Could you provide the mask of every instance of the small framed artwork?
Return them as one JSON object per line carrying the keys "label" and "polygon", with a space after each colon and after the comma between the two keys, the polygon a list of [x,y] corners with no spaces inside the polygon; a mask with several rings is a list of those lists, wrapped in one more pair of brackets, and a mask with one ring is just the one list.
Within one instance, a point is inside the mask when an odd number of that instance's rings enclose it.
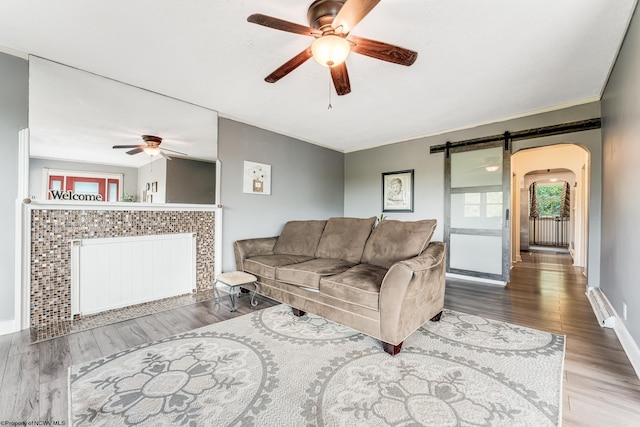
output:
{"label": "small framed artwork", "polygon": [[243,193],[265,195],[271,195],[271,166],[266,164],[257,163],[249,161],[244,161]]}
{"label": "small framed artwork", "polygon": [[413,212],[414,208],[414,169],[408,170],[382,173],[382,190],[383,212]]}
{"label": "small framed artwork", "polygon": [[151,183],[151,192],[153,193],[157,192],[157,181],[155,181]]}

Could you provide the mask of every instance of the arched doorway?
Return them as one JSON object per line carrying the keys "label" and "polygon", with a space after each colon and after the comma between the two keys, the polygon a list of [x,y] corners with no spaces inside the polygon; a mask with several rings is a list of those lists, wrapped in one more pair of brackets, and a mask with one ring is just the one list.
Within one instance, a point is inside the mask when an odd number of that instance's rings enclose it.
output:
{"label": "arched doorway", "polygon": [[[537,243],[537,239],[543,240],[543,247],[551,243],[555,244],[553,233],[542,235],[536,229],[536,235],[532,237],[534,224],[531,220],[530,191],[534,183],[547,186],[560,182],[568,183],[569,209],[567,213],[566,230],[559,230],[565,233],[560,240],[566,239],[558,246],[566,247],[572,258],[574,266],[581,267],[586,275],[587,269],[589,185],[590,155],[588,150],[577,144],[565,143],[521,150],[512,155],[512,204],[513,220],[511,234],[512,246],[512,262],[521,261],[520,251],[530,249],[531,242]],[[555,214],[551,224],[552,232],[557,232],[560,224],[556,224]],[[538,226],[542,226],[542,222],[538,222]]]}
{"label": "arched doorway", "polygon": [[546,251],[567,253],[575,248],[575,231],[573,225],[575,218],[574,212],[576,197],[574,189],[577,185],[575,172],[562,168],[531,171],[524,175],[524,189],[528,192],[526,200],[521,197],[520,251]]}

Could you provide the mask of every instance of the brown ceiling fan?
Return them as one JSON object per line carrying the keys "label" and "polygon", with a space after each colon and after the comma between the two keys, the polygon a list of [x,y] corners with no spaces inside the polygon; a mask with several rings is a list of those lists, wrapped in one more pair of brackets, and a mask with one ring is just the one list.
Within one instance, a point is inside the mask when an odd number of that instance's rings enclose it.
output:
{"label": "brown ceiling fan", "polygon": [[261,14],[254,14],[248,17],[249,22],[283,31],[314,37],[315,41],[311,45],[278,68],[264,79],[268,82],[273,84],[294,70],[313,56],[321,65],[329,67],[334,86],[338,95],[345,95],[351,92],[349,79],[345,60],[349,53],[353,52],[381,60],[407,66],[413,65],[417,57],[417,52],[389,44],[351,35],[350,32],[381,0],[316,0],[309,6],[308,13],[309,27]]}
{"label": "brown ceiling fan", "polygon": [[126,154],[133,155],[143,152],[151,156],[160,155],[171,161],[171,157],[164,152],[166,151],[186,156],[187,154],[165,148],[159,148],[162,141],[161,137],[149,135],[142,135],[142,139],[145,141],[145,145],[115,145],[111,148],[116,149],[123,149],[132,148],[131,150],[126,152]]}

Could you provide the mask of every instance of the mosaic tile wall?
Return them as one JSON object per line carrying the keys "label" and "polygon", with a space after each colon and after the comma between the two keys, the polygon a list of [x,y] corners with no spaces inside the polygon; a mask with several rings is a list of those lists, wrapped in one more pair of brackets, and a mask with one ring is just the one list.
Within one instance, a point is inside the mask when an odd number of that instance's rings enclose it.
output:
{"label": "mosaic tile wall", "polygon": [[214,239],[215,213],[211,211],[178,211],[56,210],[34,209],[31,213],[31,272],[30,295],[30,319],[32,327],[43,327],[58,321],[71,320],[71,240],[79,239],[137,236],[178,233],[196,233],[196,283],[197,291],[212,289],[214,281]]}

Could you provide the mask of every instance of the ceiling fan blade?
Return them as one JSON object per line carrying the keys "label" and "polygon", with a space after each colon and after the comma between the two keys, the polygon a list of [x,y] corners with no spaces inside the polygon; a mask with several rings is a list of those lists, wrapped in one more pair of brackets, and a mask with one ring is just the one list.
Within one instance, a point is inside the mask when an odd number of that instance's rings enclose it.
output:
{"label": "ceiling fan blade", "polygon": [[126,152],[126,154],[132,155],[137,154],[143,151],[143,148],[138,146],[135,147],[138,147],[134,149]]}
{"label": "ceiling fan blade", "polygon": [[343,63],[337,66],[330,68],[332,78],[336,91],[339,96],[347,94],[351,92],[349,77],[347,72],[346,63]]}
{"label": "ceiling fan blade", "polygon": [[180,152],[173,150],[165,148],[160,148],[161,152],[163,151],[167,151],[181,155],[187,156],[187,154],[185,153]]}
{"label": "ceiling fan blade", "polygon": [[333,21],[332,26],[338,33],[347,34],[378,4],[380,0],[347,0],[341,8]]}
{"label": "ceiling fan blade", "polygon": [[297,68],[310,58],[312,57],[311,47],[309,47],[285,63],[265,78],[265,81],[269,83],[274,83],[276,82]]}
{"label": "ceiling fan blade", "polygon": [[272,17],[261,14],[254,14],[246,18],[248,22],[283,31],[309,36],[318,36],[322,35],[322,32],[313,28]]}
{"label": "ceiling fan blade", "polygon": [[144,147],[142,146],[138,144],[139,145],[115,145],[111,148],[116,149],[133,148],[140,147]]}
{"label": "ceiling fan blade", "polygon": [[164,150],[160,150],[159,154],[163,157],[167,159],[168,160],[172,160],[172,159],[169,155],[164,152]]}
{"label": "ceiling fan blade", "polygon": [[355,36],[349,36],[348,40],[355,44],[351,46],[351,51],[360,54],[381,60],[407,66],[412,65],[416,60],[418,53],[404,48],[386,43]]}

